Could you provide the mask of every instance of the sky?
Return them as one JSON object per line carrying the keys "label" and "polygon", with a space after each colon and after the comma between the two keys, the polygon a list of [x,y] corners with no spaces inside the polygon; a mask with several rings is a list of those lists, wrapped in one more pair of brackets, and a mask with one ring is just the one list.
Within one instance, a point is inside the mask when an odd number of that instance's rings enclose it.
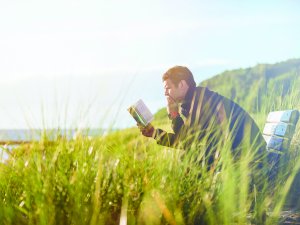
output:
{"label": "sky", "polygon": [[130,116],[126,109],[139,99],[143,99],[153,113],[165,106],[161,76],[169,68],[176,65],[186,65],[193,73],[197,83],[226,70],[255,66],[259,63],[274,63],[300,57],[300,15],[299,10],[300,2],[296,0],[235,1],[231,0],[221,1],[204,1],[200,0],[188,1],[167,0],[163,1],[153,0],[149,1],[133,0],[123,1],[109,0],[53,0],[49,1],[41,0],[0,0],[0,129],[68,127],[110,127],[121,128],[134,126],[135,122]]}

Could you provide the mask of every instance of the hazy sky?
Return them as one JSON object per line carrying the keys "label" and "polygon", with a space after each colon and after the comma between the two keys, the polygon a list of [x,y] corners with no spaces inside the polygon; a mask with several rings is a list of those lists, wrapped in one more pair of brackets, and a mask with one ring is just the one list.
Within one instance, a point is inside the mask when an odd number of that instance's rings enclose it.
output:
{"label": "hazy sky", "polygon": [[253,66],[259,63],[272,63],[300,57],[300,1],[295,0],[249,1],[190,1],[162,0],[141,1],[135,0],[123,1],[53,0],[49,1],[39,0],[0,0],[0,128],[18,128],[64,126],[84,126],[95,127],[113,125],[117,127],[134,126],[134,122],[126,111],[128,105],[142,98],[153,112],[165,105],[160,75],[170,67],[176,65],[184,65],[189,67],[195,76],[197,83],[224,70]]}

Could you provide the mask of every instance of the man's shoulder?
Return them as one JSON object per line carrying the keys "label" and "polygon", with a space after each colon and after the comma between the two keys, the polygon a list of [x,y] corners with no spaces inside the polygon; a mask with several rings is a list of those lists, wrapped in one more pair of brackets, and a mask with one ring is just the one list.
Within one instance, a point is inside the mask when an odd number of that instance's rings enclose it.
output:
{"label": "man's shoulder", "polygon": [[213,102],[215,103],[222,102],[227,110],[232,111],[230,110],[239,111],[237,112],[245,111],[240,105],[231,99],[227,98],[227,97],[222,95],[217,92],[210,89],[208,88],[210,87],[197,86],[196,88],[196,92],[199,93],[203,93],[203,97],[205,101]]}
{"label": "man's shoulder", "polygon": [[198,92],[205,92],[206,94],[215,95],[213,94],[218,95],[220,95],[215,91],[211,90],[209,87],[201,86],[196,86],[195,91]]}
{"label": "man's shoulder", "polygon": [[195,90],[195,92],[199,95],[203,95],[204,99],[221,100],[219,99],[225,97],[221,95],[216,92],[211,90],[207,87],[201,86],[197,86]]}
{"label": "man's shoulder", "polygon": [[201,91],[207,91],[205,90],[210,91],[212,91],[208,88],[210,87],[200,86],[196,86],[195,89],[195,91],[199,92],[198,91],[200,92]]}

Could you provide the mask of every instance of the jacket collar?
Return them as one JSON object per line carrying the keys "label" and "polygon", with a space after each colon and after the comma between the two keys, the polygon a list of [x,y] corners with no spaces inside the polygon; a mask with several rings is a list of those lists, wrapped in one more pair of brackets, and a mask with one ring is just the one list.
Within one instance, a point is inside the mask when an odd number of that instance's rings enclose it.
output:
{"label": "jacket collar", "polygon": [[190,110],[194,94],[196,88],[194,87],[189,87],[189,88],[184,99],[183,103],[181,105],[181,113],[186,117],[188,117]]}

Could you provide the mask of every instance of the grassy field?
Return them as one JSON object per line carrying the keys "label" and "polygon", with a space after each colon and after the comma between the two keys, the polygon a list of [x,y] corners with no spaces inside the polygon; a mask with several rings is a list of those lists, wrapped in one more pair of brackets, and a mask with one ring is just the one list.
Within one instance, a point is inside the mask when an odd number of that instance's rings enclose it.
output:
{"label": "grassy field", "polygon": [[83,136],[71,141],[60,138],[51,143],[45,138],[39,142],[22,145],[12,151],[9,160],[0,165],[0,224],[143,224],[277,224],[280,220],[280,215],[285,205],[297,204],[297,196],[288,196],[293,181],[300,167],[300,158],[296,157],[298,144],[292,145],[288,164],[282,168],[280,178],[275,181],[275,186],[268,186],[267,181],[263,184],[266,188],[259,190],[251,187],[249,176],[251,170],[249,155],[244,156],[237,162],[233,161],[226,146],[222,146],[219,163],[214,170],[207,170],[206,165],[199,165],[202,156],[199,149],[193,149],[183,158],[184,152],[159,146],[153,141],[142,137],[136,128],[111,133],[107,136],[91,139]]}
{"label": "grassy field", "polygon": [[[49,141],[46,134],[40,141],[21,145],[9,153],[9,159],[0,165],[0,224],[88,224],[92,225],[101,224],[213,224],[270,224],[287,223],[288,219],[293,220],[291,213],[298,207],[299,185],[295,178],[299,177],[300,162],[299,151],[300,133],[297,129],[289,152],[282,156],[280,170],[277,178],[270,183],[264,174],[267,168],[255,169],[252,163],[254,156],[247,148],[243,149],[239,160],[234,160],[231,153],[230,144],[225,142],[218,145],[219,156],[215,164],[208,170],[204,159],[205,143],[193,147],[187,152],[177,149],[168,148],[157,145],[155,141],[144,137],[140,134],[137,128],[130,128],[94,138],[90,138],[83,134],[74,140],[68,140],[60,137],[53,141]],[[278,105],[271,104],[258,114],[252,115],[262,129],[267,112],[278,109],[296,108],[294,102],[280,101]],[[165,128],[169,127],[162,110],[156,117],[154,125]],[[253,175],[258,182],[253,186]]]}

